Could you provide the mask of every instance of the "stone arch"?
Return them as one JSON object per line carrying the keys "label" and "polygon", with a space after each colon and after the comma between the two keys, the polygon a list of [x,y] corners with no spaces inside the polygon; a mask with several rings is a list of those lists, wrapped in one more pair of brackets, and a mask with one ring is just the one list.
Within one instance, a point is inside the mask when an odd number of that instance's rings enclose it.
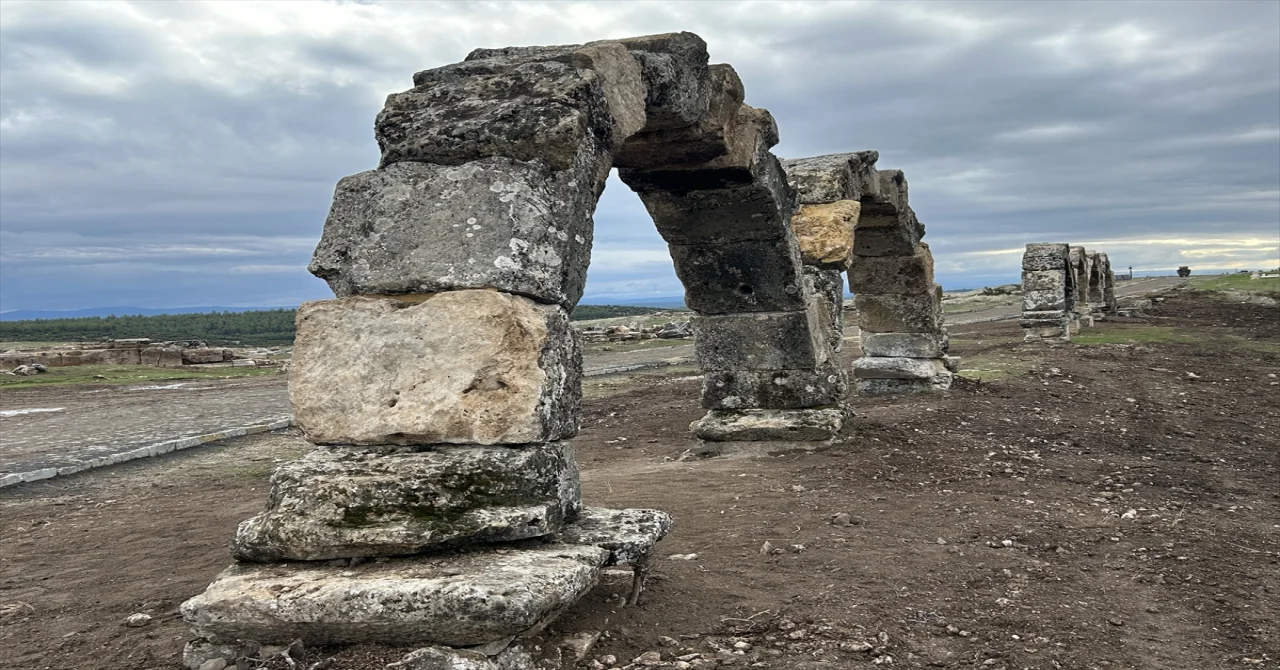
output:
{"label": "stone arch", "polygon": [[[697,359],[705,374],[701,402],[710,412],[693,429],[703,439],[827,439],[841,428],[844,377],[832,360],[831,338],[824,332],[823,303],[806,277],[790,222],[795,196],[771,147],[778,142],[777,126],[769,112],[746,105],[743,85],[731,65],[709,65],[705,42],[693,33],[674,33],[569,46],[476,49],[462,62],[416,73],[411,90],[390,95],[374,126],[382,154],[379,168],[342,179],[310,270],[327,281],[340,299],[375,296],[430,296],[446,292],[493,290],[525,300],[546,333],[533,376],[520,396],[509,379],[499,391],[461,394],[453,407],[442,397],[431,398],[436,424],[453,428],[423,432],[423,405],[404,398],[383,413],[385,434],[364,436],[370,442],[429,434],[433,441],[477,441],[477,424],[500,416],[512,430],[486,429],[484,438],[498,444],[561,439],[577,433],[581,353],[568,335],[567,314],[581,297],[589,258],[595,205],[611,167],[640,196],[669,248],[694,318]],[[321,412],[333,426],[358,421],[359,405],[332,397]],[[479,396],[492,396],[504,410],[479,411]],[[299,423],[307,431],[314,413],[297,411]]]}

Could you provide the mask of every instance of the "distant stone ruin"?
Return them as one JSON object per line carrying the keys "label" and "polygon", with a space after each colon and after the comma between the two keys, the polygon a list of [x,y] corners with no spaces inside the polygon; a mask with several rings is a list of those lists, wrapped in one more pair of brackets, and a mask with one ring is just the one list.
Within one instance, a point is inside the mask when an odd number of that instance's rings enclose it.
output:
{"label": "distant stone ruin", "polygon": [[[691,309],[707,416],[693,426],[703,439],[828,439],[841,428],[843,377],[835,363],[831,275],[845,261],[819,252],[808,270],[792,227],[794,195],[771,148],[779,139],[770,113],[744,104],[744,88],[730,65],[709,65],[705,42],[689,32],[568,46],[478,49],[463,62],[416,73],[412,90],[390,95],[374,126],[383,155],[378,169],[341,179],[310,270],[328,281],[338,298],[299,307],[289,391],[297,424],[318,449],[273,475],[268,509],[241,525],[232,546],[237,562],[181,609],[197,636],[184,660],[192,668],[248,639],[264,643],[334,644],[372,642],[472,647],[494,654],[522,636],[534,634],[593,586],[603,565],[622,562],[635,568],[634,604],[653,548],[672,523],[662,511],[583,509],[570,439],[580,426],[581,349],[567,316],[582,294],[592,238],[592,213],[612,166],[641,198],[668,244]],[[927,256],[913,245],[906,253],[925,294],[932,289]],[[888,194],[884,211],[905,212],[905,184]]]}
{"label": "distant stone ruin", "polygon": [[[949,388],[960,359],[947,355],[948,339],[943,323],[940,286],[933,280],[933,260],[927,244],[920,241],[926,231],[909,204],[906,176],[899,170],[877,170],[878,151],[862,151],[786,161],[787,176],[798,192],[800,206],[793,222],[809,271],[831,304],[840,305],[844,291],[838,270],[847,268],[858,311],[863,356],[855,360],[853,368],[858,394],[875,395]],[[833,338],[843,339],[838,308],[834,313]]]}
{"label": "distant stone ruin", "polygon": [[1095,313],[1117,314],[1117,305],[1114,290],[1115,277],[1106,254],[1091,252],[1082,247],[1055,243],[1027,244],[1023,257],[1022,286],[1023,297],[1021,326],[1026,341],[1048,340],[1069,341],[1082,325],[1093,326]]}

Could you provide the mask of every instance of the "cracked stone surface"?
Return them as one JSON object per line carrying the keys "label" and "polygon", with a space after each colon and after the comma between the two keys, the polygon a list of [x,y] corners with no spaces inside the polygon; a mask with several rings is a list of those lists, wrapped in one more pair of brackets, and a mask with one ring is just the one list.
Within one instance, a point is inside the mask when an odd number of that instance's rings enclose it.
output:
{"label": "cracked stone surface", "polygon": [[589,545],[607,549],[610,553],[605,565],[625,564],[635,566],[644,563],[652,553],[657,543],[667,535],[673,525],[673,518],[668,514],[659,510],[630,508],[624,509],[594,508],[588,507],[583,509],[577,519],[565,525],[554,537],[559,542],[577,545]]}

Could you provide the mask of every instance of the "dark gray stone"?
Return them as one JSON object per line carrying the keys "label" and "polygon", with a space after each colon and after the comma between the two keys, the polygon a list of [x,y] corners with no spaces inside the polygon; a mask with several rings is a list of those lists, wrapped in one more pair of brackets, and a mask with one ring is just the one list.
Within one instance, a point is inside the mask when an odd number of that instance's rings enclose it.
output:
{"label": "dark gray stone", "polygon": [[542,164],[495,157],[456,166],[404,162],[344,178],[339,182],[322,237],[308,270],[327,281],[339,297],[354,295],[424,293],[471,288],[492,288],[570,307],[581,297],[590,253],[593,225],[591,217],[604,175],[589,163],[574,170],[556,172]]}
{"label": "dark gray stone", "polygon": [[1066,270],[1068,266],[1069,245],[1056,243],[1034,243],[1027,245],[1023,257],[1023,270],[1041,271],[1046,270]]}
{"label": "dark gray stone", "polygon": [[705,41],[694,33],[679,32],[622,39],[618,41],[629,50],[641,65],[647,92],[646,112],[647,120],[644,132],[684,127],[696,123],[707,111],[711,95],[711,89],[708,64],[709,58]]}
{"label": "dark gray stone", "polygon": [[299,460],[282,465],[272,476],[268,510],[240,524],[231,552],[238,560],[260,562],[408,555],[463,544],[513,541],[555,533],[580,510],[580,490],[577,465],[567,442],[515,447],[442,445],[429,451],[342,447],[317,449]]}
{"label": "dark gray stone", "polygon": [[[915,254],[908,256],[856,256],[849,270],[850,290],[856,294],[920,294],[933,292],[933,260],[927,244],[919,243]],[[855,231],[855,248],[858,234]]]}
{"label": "dark gray stone", "polygon": [[695,335],[695,350],[699,366],[705,371],[815,369],[827,359],[828,348],[822,338],[814,309],[793,312],[766,312],[695,317],[692,322]]}
{"label": "dark gray stone", "polygon": [[784,160],[783,165],[790,184],[798,193],[799,204],[823,204],[844,200],[858,200],[875,197],[879,192],[879,180],[874,166],[879,156],[877,151],[870,150],[850,153],[833,154],[807,158]]}
{"label": "dark gray stone", "polygon": [[613,162],[616,167],[650,168],[675,165],[704,163],[729,153],[734,124],[738,117],[737,113],[744,101],[744,90],[741,80],[731,66],[719,64],[710,66],[711,94],[709,110],[695,123],[684,127],[640,133],[630,138],[614,156]]}
{"label": "dark gray stone", "polygon": [[709,409],[746,409],[751,408],[794,409],[839,406],[847,389],[847,380],[843,369],[832,360],[816,369],[790,370],[734,370],[706,371],[703,376],[701,391],[702,407]]}
{"label": "dark gray stone", "polygon": [[1066,277],[1064,272],[1060,270],[1023,270],[1022,275],[1022,291],[1056,291],[1060,293],[1065,293],[1066,287]]}
{"label": "dark gray stone", "polygon": [[913,210],[909,206],[894,214],[888,214],[864,209],[855,228],[853,251],[857,262],[864,257],[897,256],[909,256],[913,254],[924,233],[924,227],[919,222]]}
{"label": "dark gray stone", "polygon": [[842,409],[769,409],[713,410],[691,426],[698,438],[709,441],[824,441],[835,437],[842,428],[845,414]]}
{"label": "dark gray stone", "polygon": [[565,170],[579,162],[579,152],[604,152],[615,143],[614,120],[606,100],[601,77],[561,62],[511,63],[492,61],[469,61],[419,73],[414,80],[425,82],[405,92],[390,95],[375,122],[375,135],[382,152],[381,166],[410,160],[453,166],[488,157],[501,156],[525,161],[544,160],[554,170]]}
{"label": "dark gray stone", "polygon": [[818,299],[823,334],[832,352],[839,352],[843,350],[844,332],[844,319],[843,308],[844,285],[842,273],[838,270],[806,264],[803,269],[804,278],[807,292]]}
{"label": "dark gray stone", "polygon": [[951,379],[947,377],[944,381],[931,379],[898,379],[876,378],[862,378],[856,380],[855,385],[856,393],[861,396],[895,395],[943,390],[949,387]]}
{"label": "dark gray stone", "polygon": [[215,642],[243,639],[269,644],[288,644],[297,638],[309,646],[373,643],[397,646],[432,644],[461,647],[499,642],[546,624],[594,586],[609,551],[592,546],[557,544],[541,546],[535,539],[524,546],[474,550],[463,553],[366,563],[346,569],[313,564],[236,564],[219,574],[205,592],[183,603],[181,610],[196,636]]}
{"label": "dark gray stone", "polygon": [[686,303],[690,309],[703,314],[720,314],[741,312],[792,311],[805,309],[799,253],[792,236],[773,240],[729,242],[669,246],[677,275],[685,288]]}
{"label": "dark gray stone", "polygon": [[865,356],[854,360],[853,366],[854,376],[858,379],[870,378],[893,379],[933,379],[937,377],[948,377],[950,373],[940,359]]}
{"label": "dark gray stone", "polygon": [[891,294],[857,293],[855,297],[855,305],[859,313],[859,326],[863,331],[897,333],[933,333],[942,331],[943,315],[941,304],[941,287],[935,284],[932,290],[926,293],[908,294]]}
{"label": "dark gray stone", "polygon": [[940,333],[885,333],[863,332],[860,337],[861,348],[865,356],[882,357],[939,358],[944,354],[944,335]]}
{"label": "dark gray stone", "polygon": [[665,512],[651,509],[614,509],[584,507],[577,518],[563,527],[555,536],[555,541],[568,544],[597,546],[610,552],[604,565],[642,565],[648,561],[657,543],[669,533],[673,523],[672,517]]}

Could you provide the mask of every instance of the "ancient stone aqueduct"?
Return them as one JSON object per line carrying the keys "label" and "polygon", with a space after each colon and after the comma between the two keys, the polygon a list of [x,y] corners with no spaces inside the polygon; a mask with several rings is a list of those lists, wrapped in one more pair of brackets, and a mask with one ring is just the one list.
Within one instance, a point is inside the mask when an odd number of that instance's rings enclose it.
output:
{"label": "ancient stone aqueduct", "polygon": [[1114,289],[1115,277],[1106,253],[1090,252],[1080,246],[1073,246],[1063,243],[1028,244],[1023,257],[1022,288],[1022,318],[1020,322],[1026,341],[1069,341],[1072,334],[1077,332],[1082,324],[1092,326],[1094,311],[1116,315],[1118,306]]}
{"label": "ancient stone aqueduct", "polygon": [[[843,271],[856,295],[863,354],[852,367],[858,393],[873,394],[948,388],[958,360],[950,356],[932,258],[901,171],[877,169],[875,150],[780,162],[771,152],[779,133],[770,113],[744,104],[744,87],[730,65],[709,65],[704,40],[687,32],[571,46],[477,49],[462,62],[416,73],[411,90],[391,95],[375,123],[381,164],[340,181],[310,270],[328,281],[337,298],[301,306],[289,390],[297,424],[318,449],[274,474],[267,510],[240,525],[232,547],[238,561],[182,609],[197,636],[184,655],[190,668],[218,655],[233,656],[237,641],[322,644],[375,642],[467,648],[501,656],[513,640],[537,631],[591,588],[604,564],[630,564],[636,573],[632,602],[639,593],[654,544],[668,532],[672,519],[660,510],[583,508],[570,439],[579,431],[581,352],[567,316],[582,294],[591,246],[594,209],[612,167],[641,198],[666,242],[693,312],[705,415],[692,429],[707,440],[824,440],[836,435],[845,419],[846,373],[834,358],[842,346]],[[1027,337],[1068,337],[1078,304],[1112,300],[1106,257],[1063,245],[1029,245],[1025,262]]]}

